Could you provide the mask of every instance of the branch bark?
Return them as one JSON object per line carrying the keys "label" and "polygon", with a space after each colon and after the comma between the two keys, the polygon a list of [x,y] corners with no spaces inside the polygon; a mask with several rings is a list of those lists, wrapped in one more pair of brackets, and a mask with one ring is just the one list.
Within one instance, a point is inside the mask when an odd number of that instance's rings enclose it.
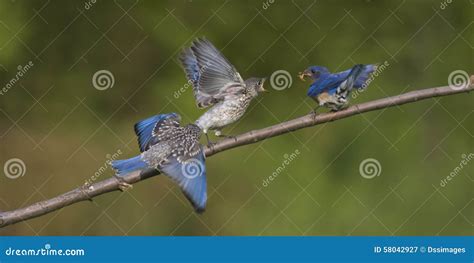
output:
{"label": "branch bark", "polygon": [[[419,101],[425,99],[456,94],[474,90],[474,84],[462,89],[454,89],[449,86],[424,89],[372,101],[352,106],[344,110],[337,112],[326,113],[317,115],[310,114],[285,122],[261,129],[247,132],[232,138],[223,139],[210,148],[205,148],[206,157],[237,147],[258,142],[269,138],[300,129],[353,116],[362,113]],[[123,176],[123,182],[114,176],[87,186],[82,186],[53,198],[35,203],[26,207],[10,211],[0,212],[0,228],[13,224],[47,214],[78,202],[88,200],[92,200],[92,198],[109,192],[120,190],[123,183],[133,184],[159,174],[155,169],[146,169],[148,170],[133,172]]]}

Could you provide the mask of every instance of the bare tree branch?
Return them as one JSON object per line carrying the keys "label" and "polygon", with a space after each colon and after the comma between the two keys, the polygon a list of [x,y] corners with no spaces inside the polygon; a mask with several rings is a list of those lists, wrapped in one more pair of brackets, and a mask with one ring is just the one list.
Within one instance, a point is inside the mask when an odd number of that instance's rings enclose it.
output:
{"label": "bare tree branch", "polygon": [[[474,90],[474,85],[460,89],[454,89],[448,86],[419,90],[368,102],[352,106],[342,111],[316,115],[310,114],[265,128],[248,132],[235,137],[222,140],[210,148],[205,149],[206,156],[208,157],[220,152],[244,145],[255,143],[259,141],[293,131],[304,128],[356,115],[362,113],[381,109],[418,101],[425,99],[467,92]],[[81,201],[90,200],[94,197],[113,191],[120,190],[124,182],[131,184],[141,181],[159,174],[158,170],[152,169],[141,171],[133,172],[124,176],[122,181],[115,177],[112,177],[87,186],[82,186],[51,199],[38,202],[26,207],[10,211],[0,212],[0,227],[4,227],[18,222],[44,215]]]}

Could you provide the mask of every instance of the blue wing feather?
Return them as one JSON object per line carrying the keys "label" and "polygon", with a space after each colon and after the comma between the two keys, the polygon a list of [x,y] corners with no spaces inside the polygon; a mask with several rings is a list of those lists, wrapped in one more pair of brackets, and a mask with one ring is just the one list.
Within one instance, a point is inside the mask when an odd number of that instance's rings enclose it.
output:
{"label": "blue wing feather", "polygon": [[329,74],[325,75],[321,75],[319,79],[314,82],[310,87],[308,91],[307,95],[311,97],[314,97],[324,92],[327,92],[331,94],[335,92],[337,88],[337,87],[348,77],[341,74]]}
{"label": "blue wing feather", "polygon": [[[362,65],[362,69],[359,73],[358,71],[356,78],[355,76],[355,82],[353,86],[353,87],[358,88],[362,88],[365,83],[373,72],[377,70],[377,65],[373,64],[369,64],[367,65]],[[351,69],[337,73],[336,73],[332,75],[336,75],[340,78],[343,79],[347,79],[353,68],[351,68]]]}
{"label": "blue wing feather", "polygon": [[191,48],[187,48],[186,50],[185,48],[181,54],[180,59],[186,74],[187,78],[192,82],[193,86],[194,89],[198,90],[199,88],[200,71],[198,62]]}
{"label": "blue wing feather", "polygon": [[136,135],[138,136],[138,141],[141,153],[145,151],[153,144],[158,142],[152,139],[156,139],[155,134],[161,126],[165,124],[165,121],[170,119],[177,120],[177,124],[176,122],[174,126],[179,125],[179,121],[180,117],[177,113],[170,113],[168,114],[164,114],[156,115],[136,123],[134,127]]}
{"label": "blue wing feather", "polygon": [[378,65],[372,64],[368,64],[370,65],[364,65],[362,72],[360,73],[356,79],[354,86],[356,88],[362,88],[371,75],[371,74],[377,70]]}
{"label": "blue wing feather", "polygon": [[172,159],[166,164],[158,169],[168,176],[178,184],[188,200],[189,200],[197,212],[200,213],[204,211],[207,203],[207,187],[206,176],[205,157],[202,149],[199,154],[195,157],[181,162],[176,159]]}
{"label": "blue wing feather", "polygon": [[312,84],[308,90],[307,95],[311,97],[314,97],[324,92],[328,92],[330,94],[336,93],[337,89],[344,81],[348,79],[352,72],[355,81],[352,83],[352,87],[347,87],[350,88],[354,87],[359,88],[363,87],[365,83],[373,72],[377,69],[377,65],[370,64],[368,65],[361,65],[362,67],[360,70],[354,71],[355,67],[361,67],[358,65],[348,70],[332,74],[321,75],[321,77]]}
{"label": "blue wing feather", "polygon": [[315,97],[318,93],[319,92],[318,87],[319,87],[316,82],[313,82],[310,86],[307,92],[307,96],[311,97]]}

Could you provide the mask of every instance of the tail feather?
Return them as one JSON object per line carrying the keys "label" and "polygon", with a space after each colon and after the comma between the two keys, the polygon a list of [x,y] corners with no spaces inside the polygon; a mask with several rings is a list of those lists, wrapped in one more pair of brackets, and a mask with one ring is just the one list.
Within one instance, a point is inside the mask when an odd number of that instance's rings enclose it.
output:
{"label": "tail feather", "polygon": [[362,73],[364,66],[360,64],[356,64],[358,65],[353,66],[349,73],[346,73],[345,80],[340,83],[335,91],[336,94],[341,98],[345,99],[354,86],[358,77]]}
{"label": "tail feather", "polygon": [[363,72],[364,68],[364,65],[358,64],[351,69],[351,70],[347,78],[347,86],[350,90],[353,87],[356,81]]}
{"label": "tail feather", "polygon": [[122,176],[128,173],[146,168],[148,164],[142,160],[140,154],[139,156],[133,157],[129,159],[121,160],[117,160],[112,162],[112,167],[115,169],[118,176]]}
{"label": "tail feather", "polygon": [[362,65],[362,69],[361,71],[358,75],[355,82],[354,87],[359,89],[361,88],[365,88],[368,84],[368,80],[375,71],[377,70],[378,66],[377,64],[370,64],[366,65]]}

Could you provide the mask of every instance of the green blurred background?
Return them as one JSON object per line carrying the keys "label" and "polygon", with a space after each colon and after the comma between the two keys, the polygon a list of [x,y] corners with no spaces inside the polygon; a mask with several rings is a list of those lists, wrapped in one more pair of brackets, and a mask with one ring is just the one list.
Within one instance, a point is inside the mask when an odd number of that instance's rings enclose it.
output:
{"label": "green blurred background", "polygon": [[[344,70],[356,63],[388,62],[389,66],[352,103],[359,103],[418,89],[448,85],[448,75],[455,70],[473,71],[473,4],[470,0],[439,1],[107,1],[2,1],[0,5],[0,76],[2,88],[31,61],[33,65],[0,99],[0,167],[13,158],[20,158],[26,165],[26,174],[14,180],[0,175],[0,211],[10,210],[63,193],[81,185],[98,173],[98,181],[113,175],[110,168],[102,172],[104,164],[114,154],[127,158],[139,153],[132,124],[156,113],[180,112],[184,123],[192,122],[205,111],[196,109],[191,88],[178,96],[174,93],[187,83],[177,59],[180,50],[196,37],[205,36],[221,49],[244,77],[269,76],[277,70],[287,70],[293,77],[292,86],[279,92],[266,85],[271,92],[258,98],[240,122],[225,129],[226,133],[237,134],[288,120],[308,113],[316,104],[305,95],[308,83],[295,78],[297,73],[310,65],[324,65],[333,71]],[[472,235],[474,219],[473,161],[461,169],[453,179],[443,186],[441,182],[474,150],[473,94],[459,94],[373,112],[302,130],[218,154],[207,159],[209,199],[206,213],[196,215],[176,185],[162,175],[136,184],[131,191],[110,193],[22,223],[0,229],[1,235]],[[109,70],[115,78],[113,87],[103,90],[94,89],[92,78],[98,70]],[[361,177],[359,165],[369,157],[380,162],[380,174],[371,179]],[[300,152],[269,184],[263,184],[294,151]]]}

